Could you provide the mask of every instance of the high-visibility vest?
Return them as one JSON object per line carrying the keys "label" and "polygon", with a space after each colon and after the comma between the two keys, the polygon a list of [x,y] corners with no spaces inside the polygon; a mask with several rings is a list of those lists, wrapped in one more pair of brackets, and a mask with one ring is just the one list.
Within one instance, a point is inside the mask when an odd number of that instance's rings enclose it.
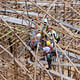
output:
{"label": "high-visibility vest", "polygon": [[55,37],[57,40],[59,38],[57,34]]}

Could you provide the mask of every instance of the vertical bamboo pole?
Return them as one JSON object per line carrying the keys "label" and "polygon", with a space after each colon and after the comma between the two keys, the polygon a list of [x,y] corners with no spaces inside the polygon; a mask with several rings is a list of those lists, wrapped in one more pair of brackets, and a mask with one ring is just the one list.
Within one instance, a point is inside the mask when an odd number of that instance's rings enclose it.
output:
{"label": "vertical bamboo pole", "polygon": [[57,49],[55,39],[53,35],[54,47],[55,45],[54,49],[55,48],[56,55],[58,60],[59,70],[61,77],[60,76],[61,80],[63,80],[62,73],[61,65],[60,64],[60,58],[59,60]]}
{"label": "vertical bamboo pole", "polygon": [[[18,80],[18,66],[15,60],[14,61],[14,79],[17,80]],[[14,57],[17,57],[17,44],[18,43],[14,44]],[[15,28],[14,26],[14,30],[15,32]],[[15,24],[15,26],[16,26],[16,25]]]}
{"label": "vertical bamboo pole", "polygon": [[[72,67],[68,67],[68,75],[70,78],[71,74],[71,70],[70,72],[71,68]],[[68,55],[69,57],[69,53],[68,51]],[[68,62],[69,64],[69,61]]]}
{"label": "vertical bamboo pole", "polygon": [[[18,66],[16,62],[15,61],[14,59],[14,80],[18,80]],[[17,45],[15,43],[14,48],[14,57],[17,57],[17,49],[16,51]]]}
{"label": "vertical bamboo pole", "polygon": [[[64,12],[64,20],[62,21],[65,21],[65,15],[66,17],[65,12],[65,2],[64,4],[64,8],[63,6]],[[64,70],[64,65],[62,68],[62,72],[64,75],[65,68]],[[63,55],[62,59],[63,63],[65,61],[64,58],[66,56]],[[64,38],[63,40],[63,47],[64,45],[65,43],[66,45]],[[63,33],[63,38],[65,36]],[[63,80],[64,80],[64,79],[63,78]]]}
{"label": "vertical bamboo pole", "polygon": [[65,22],[66,13],[65,6],[65,2],[64,4],[64,20]]}
{"label": "vertical bamboo pole", "polygon": [[35,62],[35,69],[34,76],[34,80],[37,80],[37,76],[36,78],[37,72],[37,63],[38,53],[39,43],[38,41],[37,48],[35,55],[36,55]]}
{"label": "vertical bamboo pole", "polygon": [[28,5],[26,0],[25,0],[25,4],[27,15],[28,17]]}
{"label": "vertical bamboo pole", "polygon": [[[71,11],[72,23],[71,23],[73,26],[73,10],[71,10]],[[73,4],[71,4],[71,7],[73,7]]]}
{"label": "vertical bamboo pole", "polygon": [[15,0],[15,7],[17,4],[17,0]]}

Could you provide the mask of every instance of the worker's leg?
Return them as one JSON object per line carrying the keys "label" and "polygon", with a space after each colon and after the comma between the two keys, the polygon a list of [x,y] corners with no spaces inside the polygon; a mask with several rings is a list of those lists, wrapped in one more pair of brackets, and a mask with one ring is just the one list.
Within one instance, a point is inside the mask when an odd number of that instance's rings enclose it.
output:
{"label": "worker's leg", "polygon": [[56,59],[56,52],[54,51],[51,52],[52,61],[54,61],[55,63]]}
{"label": "worker's leg", "polygon": [[[30,60],[33,61],[33,56],[31,52],[30,53]],[[34,48],[31,49],[34,51]]]}
{"label": "worker's leg", "polygon": [[32,62],[32,58],[33,56],[30,52],[30,59]]}
{"label": "worker's leg", "polygon": [[60,38],[56,39],[57,40],[57,44],[60,40]]}
{"label": "worker's leg", "polygon": [[51,63],[52,59],[47,58],[48,65],[48,69],[52,68],[51,67]]}

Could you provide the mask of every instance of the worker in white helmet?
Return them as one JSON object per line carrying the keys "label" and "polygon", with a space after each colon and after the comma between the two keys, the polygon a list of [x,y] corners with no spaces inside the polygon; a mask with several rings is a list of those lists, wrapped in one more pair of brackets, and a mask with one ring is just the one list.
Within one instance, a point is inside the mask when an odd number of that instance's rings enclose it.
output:
{"label": "worker in white helmet", "polygon": [[48,22],[47,18],[43,19],[43,22],[47,24]]}
{"label": "worker in white helmet", "polygon": [[45,19],[43,19],[44,24],[42,24],[42,30],[44,27],[44,30],[46,30],[48,23],[48,21],[46,17]]}
{"label": "worker in white helmet", "polygon": [[52,30],[52,33],[55,37],[57,34],[55,30]]}
{"label": "worker in white helmet", "polygon": [[52,35],[54,35],[54,39],[55,37],[57,44],[60,40],[60,37],[58,35],[55,30],[52,30]]}
{"label": "worker in white helmet", "polygon": [[47,38],[47,37],[43,31],[47,32],[48,25],[46,24],[48,24],[48,20],[46,18],[42,20],[44,21],[43,22],[45,23],[41,24],[42,34],[42,38],[45,38],[43,37]]}

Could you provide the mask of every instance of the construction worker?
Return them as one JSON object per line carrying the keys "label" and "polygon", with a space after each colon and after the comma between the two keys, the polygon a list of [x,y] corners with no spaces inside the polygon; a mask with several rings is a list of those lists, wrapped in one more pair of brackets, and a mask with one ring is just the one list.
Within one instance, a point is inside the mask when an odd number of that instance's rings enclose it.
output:
{"label": "construction worker", "polygon": [[58,35],[55,30],[52,30],[52,34],[56,40],[56,44],[57,43],[60,41],[60,37]]}
{"label": "construction worker", "polygon": [[60,40],[60,36],[59,38],[58,33],[55,37],[55,38],[57,42],[56,42],[57,44]]}
{"label": "construction worker", "polygon": [[46,17],[45,19],[43,19],[44,24],[47,24],[48,26],[48,21]]}
{"label": "construction worker", "polygon": [[36,50],[38,41],[36,36],[34,39],[34,50]]}
{"label": "construction worker", "polygon": [[52,36],[52,28],[50,27],[48,27],[47,32],[50,37]]}
{"label": "construction worker", "polygon": [[[34,52],[34,41],[32,40],[30,40],[29,45]],[[33,61],[32,57],[33,59],[33,56],[30,51],[30,60]]]}
{"label": "construction worker", "polygon": [[46,56],[48,64],[48,68],[46,69],[50,69],[51,67],[52,58],[52,54],[51,54],[53,46],[51,46],[51,42],[49,40],[47,41],[46,42],[46,47],[43,47],[44,55]]}
{"label": "construction worker", "polygon": [[[30,39],[29,45],[33,51],[35,51],[37,47],[38,40],[37,39],[35,35],[34,39],[33,37],[31,41]],[[30,52],[30,60],[33,61],[32,58],[33,56]]]}
{"label": "construction worker", "polygon": [[39,41],[41,37],[41,30],[38,30],[36,36],[36,37]]}
{"label": "construction worker", "polygon": [[43,47],[43,52],[47,59],[48,64],[48,68],[46,69],[50,69],[51,67],[51,60],[52,62],[50,55],[50,47]]}
{"label": "construction worker", "polygon": [[32,38],[34,38],[36,36],[37,30],[33,30],[32,33]]}
{"label": "construction worker", "polygon": [[41,24],[42,30],[47,31],[48,20],[46,19],[47,18],[43,19],[43,23],[45,24]]}
{"label": "construction worker", "polygon": [[46,46],[50,47],[52,51],[53,45],[53,40],[51,39],[52,40],[47,40],[46,42]]}

